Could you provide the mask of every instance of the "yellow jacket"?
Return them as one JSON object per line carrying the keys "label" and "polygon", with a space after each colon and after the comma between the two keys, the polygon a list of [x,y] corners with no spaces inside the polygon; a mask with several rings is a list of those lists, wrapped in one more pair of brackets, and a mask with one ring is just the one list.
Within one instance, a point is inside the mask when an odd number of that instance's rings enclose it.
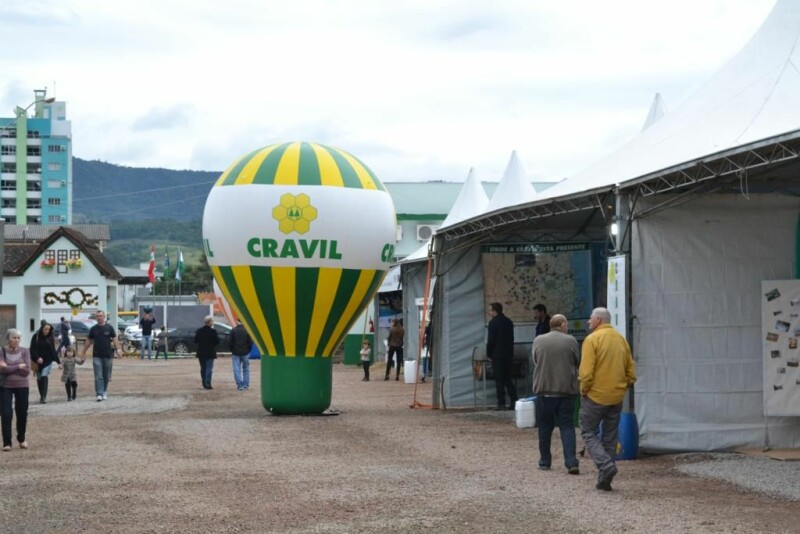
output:
{"label": "yellow jacket", "polygon": [[609,324],[605,323],[598,326],[583,342],[581,360],[579,371],[580,390],[582,396],[587,396],[596,403],[607,406],[618,404],[622,401],[627,388],[634,383],[636,379],[634,366],[629,345],[623,336]]}

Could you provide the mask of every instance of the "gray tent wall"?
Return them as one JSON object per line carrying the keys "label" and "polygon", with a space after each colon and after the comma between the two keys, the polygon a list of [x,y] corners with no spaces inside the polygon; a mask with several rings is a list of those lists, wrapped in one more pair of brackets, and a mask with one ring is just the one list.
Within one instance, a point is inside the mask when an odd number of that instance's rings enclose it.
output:
{"label": "gray tent wall", "polygon": [[[800,447],[800,418],[764,417],[763,412],[761,305],[761,280],[794,279],[796,226],[800,209],[800,200],[788,196],[750,194],[748,199],[741,195],[710,195],[635,221],[632,237],[632,306],[634,354],[638,361],[635,405],[640,427],[640,446],[658,450],[718,450],[764,446],[766,432],[773,447]],[[642,209],[665,200],[665,196],[639,200]]]}
{"label": "gray tent wall", "polygon": [[419,355],[419,341],[420,325],[419,308],[416,303],[416,299],[422,299],[425,294],[425,289],[428,261],[426,260],[401,264],[401,276],[403,291],[403,316],[405,333],[404,342],[404,359],[409,360],[417,360]]}

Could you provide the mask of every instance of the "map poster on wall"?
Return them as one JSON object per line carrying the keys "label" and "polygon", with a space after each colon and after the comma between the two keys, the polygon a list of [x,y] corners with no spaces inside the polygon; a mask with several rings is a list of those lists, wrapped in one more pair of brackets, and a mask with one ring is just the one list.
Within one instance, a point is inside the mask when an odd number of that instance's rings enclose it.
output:
{"label": "map poster on wall", "polygon": [[[482,265],[484,285],[485,311],[491,302],[499,302],[503,304],[505,314],[516,324],[533,324],[533,307],[540,302],[546,306],[550,315],[558,313],[565,314],[568,319],[587,318],[592,312],[592,256],[590,243],[549,243],[543,244],[519,243],[486,245],[482,247]],[[486,310],[486,321],[490,318]]]}
{"label": "map poster on wall", "polygon": [[781,281],[762,281],[762,324],[764,416],[800,416],[800,350],[797,345],[800,340],[800,280],[785,280]]}

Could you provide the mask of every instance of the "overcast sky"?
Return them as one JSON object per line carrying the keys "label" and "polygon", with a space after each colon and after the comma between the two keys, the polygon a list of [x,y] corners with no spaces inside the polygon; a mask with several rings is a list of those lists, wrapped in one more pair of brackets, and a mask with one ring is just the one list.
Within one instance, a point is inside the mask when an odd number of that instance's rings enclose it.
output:
{"label": "overcast sky", "polygon": [[383,181],[464,180],[473,166],[482,180],[498,181],[514,149],[532,180],[559,180],[579,171],[640,132],[656,91],[673,110],[743,46],[766,17],[776,0],[675,0],[660,2],[636,0],[406,1],[139,0],[131,3],[105,0],[0,0],[0,117],[11,117],[14,106],[32,102],[34,89],[46,87],[49,95],[67,102],[67,116],[72,120],[74,156],[123,165],[221,171],[251,149],[292,140],[314,141],[348,150],[369,165]]}

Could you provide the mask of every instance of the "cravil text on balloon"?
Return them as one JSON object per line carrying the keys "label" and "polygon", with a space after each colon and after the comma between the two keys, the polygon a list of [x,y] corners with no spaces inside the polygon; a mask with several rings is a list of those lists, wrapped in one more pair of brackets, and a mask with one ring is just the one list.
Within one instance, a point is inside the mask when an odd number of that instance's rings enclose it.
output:
{"label": "cravil text on balloon", "polygon": [[252,257],[259,258],[263,257],[272,258],[317,258],[341,260],[343,256],[337,251],[339,241],[335,240],[303,239],[288,239],[281,242],[275,239],[254,237],[247,241],[247,251]]}

